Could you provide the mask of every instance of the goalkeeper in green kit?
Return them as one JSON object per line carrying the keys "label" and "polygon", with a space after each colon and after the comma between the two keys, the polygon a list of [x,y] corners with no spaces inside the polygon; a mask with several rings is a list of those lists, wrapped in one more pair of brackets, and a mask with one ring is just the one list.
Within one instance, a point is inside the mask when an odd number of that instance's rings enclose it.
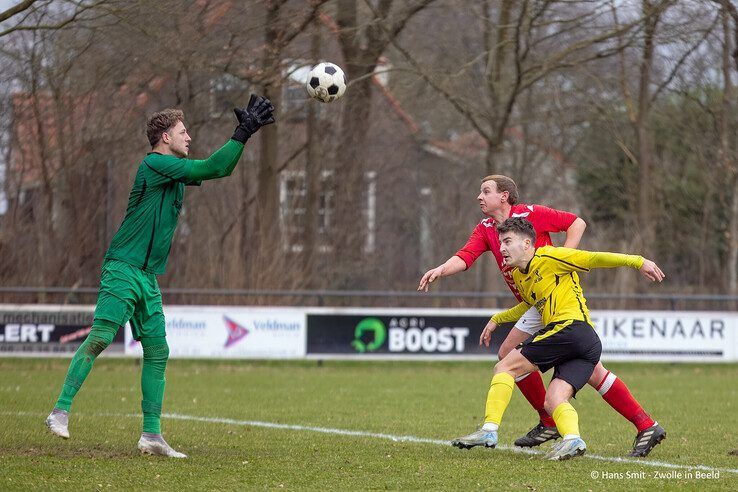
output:
{"label": "goalkeeper in green kit", "polygon": [[73,356],[59,397],[46,423],[51,432],[63,438],[69,438],[68,415],[74,397],[92,368],[95,359],[112,341],[119,328],[130,320],[133,337],[141,342],[143,353],[141,384],[142,395],[143,431],[137,446],[141,453],[183,458],[187,456],[170,447],[161,435],[160,420],[165,384],[165,371],[169,353],[166,337],[162,300],[156,276],[164,274],[174,232],[183,202],[185,185],[200,185],[202,181],[229,176],[241,157],[245,143],[260,127],[274,122],[274,108],[269,100],[261,96],[252,95],[247,108],[235,108],[238,125],[232,138],[204,161],[187,159],[191,139],[184,124],[184,114],[181,110],[169,109],[154,114],[147,121],[146,133],[152,148],[138,168],[123,222],[112,240],[103,262],[99,292],[91,332]]}

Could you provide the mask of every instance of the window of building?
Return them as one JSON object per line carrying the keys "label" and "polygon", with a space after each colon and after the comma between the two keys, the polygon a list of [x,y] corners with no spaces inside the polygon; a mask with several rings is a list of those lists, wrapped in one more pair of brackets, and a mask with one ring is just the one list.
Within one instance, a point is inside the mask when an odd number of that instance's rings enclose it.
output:
{"label": "window of building", "polygon": [[[279,187],[280,223],[284,250],[297,253],[304,250],[304,241],[311,225],[307,216],[307,181],[305,171],[283,171],[280,175]],[[333,251],[333,245],[328,242],[331,229],[334,225],[336,205],[334,171],[324,169],[321,173],[317,201],[317,215],[318,249],[322,252],[328,252]],[[377,174],[374,170],[365,174],[365,190],[364,227],[365,231],[364,244],[364,252],[373,253],[376,248],[376,182]]]}
{"label": "window of building", "polygon": [[365,253],[374,253],[376,246],[376,182],[377,174],[375,170],[365,173],[366,207],[365,216],[366,231],[364,249]]}

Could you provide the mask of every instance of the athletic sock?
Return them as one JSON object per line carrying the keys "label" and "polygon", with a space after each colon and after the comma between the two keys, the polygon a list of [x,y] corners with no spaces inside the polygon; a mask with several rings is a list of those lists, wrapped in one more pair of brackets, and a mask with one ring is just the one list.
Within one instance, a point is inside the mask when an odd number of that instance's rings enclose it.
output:
{"label": "athletic sock", "polygon": [[502,419],[504,413],[510,401],[514,386],[514,378],[510,374],[504,373],[500,373],[493,376],[487,398],[486,402],[485,423],[493,423],[499,425]]}
{"label": "athletic sock", "polygon": [[547,427],[555,427],[556,425],[553,418],[548,414],[544,408],[546,389],[543,383],[542,377],[540,371],[536,371],[516,380],[516,384],[524,396],[530,404],[539,414],[540,420],[543,425]]}
{"label": "athletic sock", "polygon": [[165,372],[169,353],[169,349],[165,337],[141,338],[143,353],[143,360],[141,380],[142,400],[141,405],[143,416],[143,433],[161,434],[160,418],[165,387]]}
{"label": "athletic sock", "polygon": [[60,395],[56,403],[55,408],[69,412],[74,398],[91,370],[96,358],[112,341],[119,327],[116,323],[103,320],[95,320],[87,337],[75,353],[70,364]]}
{"label": "athletic sock", "polygon": [[597,387],[597,390],[606,402],[614,409],[633,424],[639,432],[654,425],[654,420],[646,413],[638,402],[633,396],[623,381],[609,371]]}
{"label": "athletic sock", "polygon": [[555,421],[559,434],[569,439],[575,438],[580,436],[578,424],[578,414],[572,405],[567,402],[563,402],[556,407],[553,412],[553,418]]}

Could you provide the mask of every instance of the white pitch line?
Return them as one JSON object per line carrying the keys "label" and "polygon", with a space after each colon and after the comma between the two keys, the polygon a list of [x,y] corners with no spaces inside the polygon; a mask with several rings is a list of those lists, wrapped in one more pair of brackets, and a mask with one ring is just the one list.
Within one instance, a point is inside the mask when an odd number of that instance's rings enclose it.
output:
{"label": "white pitch line", "polygon": [[[450,446],[450,441],[406,435],[395,435],[365,431],[290,424],[284,424],[260,421],[240,420],[227,418],[194,416],[172,413],[163,413],[162,417],[168,419],[230,425],[313,432],[328,434],[389,440],[395,442],[404,442]],[[587,453],[582,457],[605,462],[624,463],[674,469],[724,472],[738,475],[738,469],[719,468],[702,465],[685,465],[653,460],[644,460],[635,458],[611,457]],[[498,445],[496,449],[523,454],[533,455],[544,454],[541,451],[505,445]],[[94,416],[112,416],[134,418],[141,418],[141,414],[95,413]],[[35,412],[6,412],[0,414],[22,416],[43,415]]]}
{"label": "white pitch line", "polygon": [[[162,417],[171,419],[243,426],[248,426],[314,432],[329,434],[374,438],[390,440],[396,442],[402,442],[423,443],[450,446],[450,441],[418,437],[407,435],[395,435],[343,429],[287,424],[281,424],[268,422],[239,420],[225,418],[192,416],[179,414],[168,414],[162,414]],[[624,463],[676,469],[725,472],[738,474],[738,469],[715,468],[703,465],[683,465],[651,460],[631,459],[620,457],[610,457],[592,454],[584,454],[585,458],[608,462]],[[543,451],[534,450],[515,446],[497,445],[496,449],[531,455],[543,454]]]}

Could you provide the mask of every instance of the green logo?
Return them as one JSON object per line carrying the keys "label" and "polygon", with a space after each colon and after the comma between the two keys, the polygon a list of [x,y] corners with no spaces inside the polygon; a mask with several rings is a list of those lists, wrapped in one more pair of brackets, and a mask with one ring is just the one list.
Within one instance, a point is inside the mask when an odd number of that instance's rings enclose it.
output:
{"label": "green logo", "polygon": [[[386,339],[387,331],[383,322],[376,318],[365,318],[358,323],[355,329],[355,338],[351,344],[358,352],[363,353],[368,351],[371,352],[376,350],[382,346]],[[367,338],[371,341],[365,342],[362,340]]]}

